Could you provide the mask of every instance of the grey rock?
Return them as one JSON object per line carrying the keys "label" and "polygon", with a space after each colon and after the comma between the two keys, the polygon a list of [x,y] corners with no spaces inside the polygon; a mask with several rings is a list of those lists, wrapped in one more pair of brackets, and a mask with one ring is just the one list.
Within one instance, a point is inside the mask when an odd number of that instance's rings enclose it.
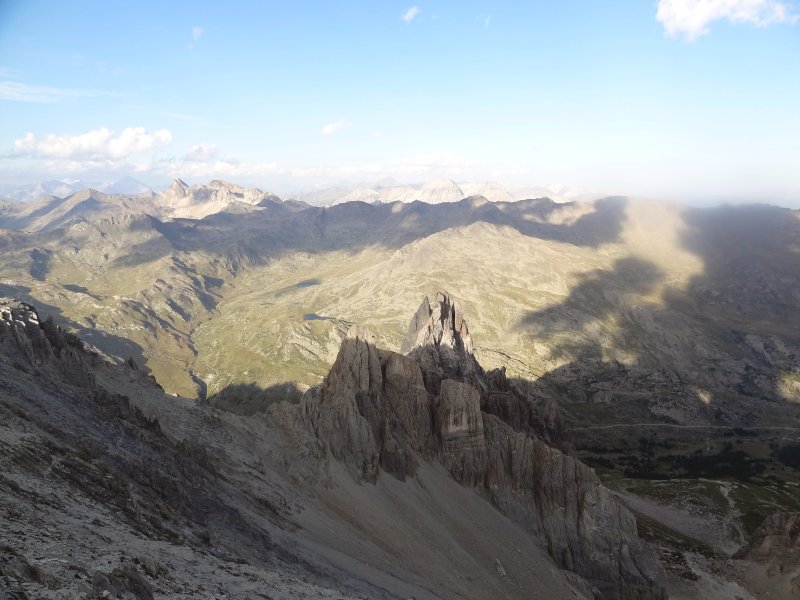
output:
{"label": "grey rock", "polygon": [[506,577],[507,574],[499,559],[495,559],[495,566],[497,574],[501,577]]}
{"label": "grey rock", "polygon": [[743,547],[736,553],[736,557],[759,560],[777,560],[783,562],[794,562],[800,566],[800,513],[781,512],[772,515],[766,519],[753,535],[749,543]]}
{"label": "grey rock", "polygon": [[438,393],[438,385],[444,378],[454,378],[466,380],[478,387],[483,387],[482,377],[484,373],[473,352],[473,344],[466,322],[463,317],[463,310],[458,302],[452,300],[448,294],[441,291],[437,293],[435,304],[431,304],[426,296],[411,321],[405,340],[401,346],[401,353],[409,355],[419,362],[422,369],[426,385],[431,392]]}
{"label": "grey rock", "polygon": [[440,394],[437,403],[437,422],[442,442],[441,459],[455,479],[466,485],[478,485],[484,482],[488,458],[486,440],[484,434],[482,414],[480,408],[480,396],[477,390],[468,384],[448,379],[442,382]]}
{"label": "grey rock", "polygon": [[544,442],[534,432],[539,427],[551,432],[559,428],[556,407],[547,403],[544,413],[546,426],[539,425],[526,395],[508,381],[502,370],[485,373],[472,353],[472,344],[462,313],[446,294],[440,292],[433,309],[426,298],[412,320],[404,347],[409,353],[407,357],[377,349],[368,331],[353,328],[342,344],[333,367],[318,392],[305,395],[302,404],[304,419],[313,434],[323,442],[333,457],[342,461],[359,480],[376,481],[381,469],[401,479],[414,474],[418,460],[438,460],[460,484],[487,492],[500,510],[544,542],[556,565],[579,574],[606,599],[662,599],[665,594],[656,582],[657,570],[644,559],[633,515],[600,482],[592,469]]}
{"label": "grey rock", "polygon": [[152,588],[145,578],[135,571],[128,569],[115,569],[110,573],[96,571],[92,578],[92,584],[96,592],[102,596],[127,600],[150,600],[154,598]]}
{"label": "grey rock", "polygon": [[[336,360],[317,395],[305,396],[301,403],[304,419],[317,437],[324,442],[333,456],[343,461],[364,479],[374,481],[378,473],[379,453],[374,429],[377,419],[372,410],[376,405],[382,385],[382,372],[377,349],[371,344],[372,338],[368,331],[360,328],[352,328],[342,343]],[[368,397],[376,400],[371,404],[364,403]]]}

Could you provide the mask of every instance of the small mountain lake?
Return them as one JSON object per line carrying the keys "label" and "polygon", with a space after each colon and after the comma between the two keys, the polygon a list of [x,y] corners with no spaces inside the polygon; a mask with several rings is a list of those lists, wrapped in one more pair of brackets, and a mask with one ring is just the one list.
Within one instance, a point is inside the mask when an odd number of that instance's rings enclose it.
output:
{"label": "small mountain lake", "polygon": [[314,278],[315,279],[308,279],[298,282],[294,287],[301,288],[305,288],[315,286],[320,284],[322,282],[318,279]]}
{"label": "small mountain lake", "polygon": [[332,318],[331,317],[327,317],[321,316],[313,313],[303,314],[303,320],[307,321],[322,320],[332,320]]}

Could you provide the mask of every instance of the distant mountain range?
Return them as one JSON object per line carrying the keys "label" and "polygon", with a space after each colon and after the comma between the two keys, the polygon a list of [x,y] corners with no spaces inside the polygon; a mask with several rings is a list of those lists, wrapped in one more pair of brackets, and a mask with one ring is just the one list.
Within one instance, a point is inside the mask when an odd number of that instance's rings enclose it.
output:
{"label": "distant mountain range", "polygon": [[[419,586],[412,589],[380,577],[369,580],[397,594],[360,593],[354,597],[530,598],[528,577],[562,590],[541,597],[616,600],[662,599],[662,587],[687,600],[800,597],[800,564],[795,523],[800,519],[800,278],[800,211],[763,205],[698,208],[619,197],[560,203],[548,198],[503,202],[501,186],[440,181],[410,187],[391,182],[281,197],[220,180],[192,185],[177,179],[160,194],[128,195],[89,189],[0,207],[0,313],[0,419],[25,435],[0,426],[0,506],[11,506],[14,555],[0,543],[0,586],[24,556],[42,556],[28,532],[56,530],[73,538],[75,523],[105,522],[123,534],[131,527],[150,536],[169,535],[213,562],[258,538],[264,510],[292,522],[272,530],[292,548],[309,534],[314,546],[350,556],[333,582],[386,552],[383,571]],[[134,508],[101,513],[81,499],[79,519],[57,502],[43,518],[28,489],[47,489],[60,472],[70,479],[45,497],[68,499],[78,487],[110,506]],[[196,584],[195,568],[177,562],[171,542],[169,556],[145,544],[135,555],[176,565],[174,580],[147,581],[175,593]],[[43,440],[57,436],[75,471],[51,463],[51,446],[28,437],[35,431]],[[73,553],[88,565],[113,536],[80,543]],[[120,421],[133,404],[161,423],[132,419],[128,438],[119,437]],[[199,473],[184,470],[208,456],[209,482],[198,487]],[[662,566],[655,571],[637,566],[646,551]],[[93,576],[101,595],[115,570]],[[539,544],[525,551],[517,523]],[[492,508],[465,514],[474,497]],[[455,507],[456,521],[444,519],[441,507]],[[465,560],[494,544],[475,566]],[[41,477],[26,480],[34,457]],[[405,509],[394,501],[396,492],[411,499]],[[547,440],[566,450],[564,455],[547,449]],[[420,528],[407,538],[405,520]]]}
{"label": "distant mountain range", "polygon": [[492,202],[506,202],[534,198],[547,197],[556,202],[595,200],[605,195],[597,193],[589,193],[562,185],[540,186],[532,186],[510,189],[497,182],[491,181],[458,183],[449,179],[430,181],[414,185],[403,185],[391,180],[385,180],[372,185],[334,186],[299,192],[289,197],[317,206],[329,206],[354,201],[360,201],[374,204],[381,203],[422,201],[431,205],[446,202],[455,202],[470,196],[482,196]]}
{"label": "distant mountain range", "polygon": [[142,195],[153,195],[154,191],[149,186],[131,177],[125,177],[121,179],[108,182],[91,182],[78,179],[50,180],[29,185],[17,187],[4,193],[0,193],[0,197],[19,202],[26,202],[38,200],[44,197],[55,197],[64,198],[85,189],[92,189],[109,194]]}
{"label": "distant mountain range", "polygon": [[[401,184],[391,179],[386,179],[370,184],[340,184],[282,194],[284,198],[298,200],[313,206],[329,206],[354,201],[381,203],[422,201],[431,204],[458,201],[469,196],[482,196],[493,202],[505,202],[524,199],[547,197],[556,202],[585,201],[600,198],[605,194],[587,192],[563,185],[533,186],[509,188],[495,181],[463,182],[458,183],[450,179],[434,180],[416,184]],[[248,188],[222,181],[206,185],[189,185],[177,178],[161,192],[165,199],[176,202],[176,216],[200,217],[193,204],[206,204],[202,210],[209,214],[223,209],[231,202],[258,203],[264,193],[257,188]],[[14,188],[0,193],[0,198],[16,202],[32,202],[48,198],[66,198],[84,190],[95,190],[109,195],[152,196],[159,195],[159,191],[129,176],[112,182],[94,182],[77,179],[51,180]],[[209,205],[203,198],[224,187],[229,189],[228,197],[218,196]],[[213,189],[204,192],[208,186]]]}
{"label": "distant mountain range", "polygon": [[[19,191],[16,198],[36,198],[22,201],[0,203],[0,228],[34,231],[47,231],[79,222],[117,215],[146,214],[163,220],[179,218],[200,219],[218,213],[237,213],[259,211],[283,201],[279,196],[254,188],[248,188],[222,180],[214,180],[207,184],[190,185],[180,179],[175,179],[167,189],[157,194],[139,181],[126,179],[102,186],[86,187],[86,182],[72,181],[63,182],[55,181],[45,182]],[[409,203],[419,201],[429,204],[453,203],[468,197],[480,197],[492,202],[513,202],[516,196],[495,182],[483,182],[458,184],[451,180],[437,180],[418,185],[387,185],[371,187],[343,188],[338,187],[290,196],[287,205],[302,206],[334,206],[356,201],[371,204]],[[565,188],[555,188],[560,193],[554,193],[548,188],[528,188],[527,192],[559,202],[564,202],[573,191]]]}
{"label": "distant mountain range", "polygon": [[[191,186],[177,178],[168,189],[159,194],[151,193],[129,194],[100,191],[96,189],[83,189],[62,197],[54,195],[41,197],[34,201],[0,204],[0,228],[30,231],[48,231],[80,222],[104,217],[145,214],[161,219],[182,218],[199,219],[218,212],[240,212],[257,209],[265,204],[282,201],[277,196],[255,189],[248,189],[229,182],[216,180],[207,184]],[[124,181],[118,187],[125,187]]]}

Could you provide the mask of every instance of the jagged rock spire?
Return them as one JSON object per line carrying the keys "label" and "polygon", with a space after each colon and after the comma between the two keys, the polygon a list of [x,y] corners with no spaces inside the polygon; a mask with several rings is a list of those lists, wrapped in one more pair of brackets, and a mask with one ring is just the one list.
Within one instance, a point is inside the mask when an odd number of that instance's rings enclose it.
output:
{"label": "jagged rock spire", "polygon": [[405,342],[401,345],[401,352],[418,361],[421,365],[427,388],[438,395],[440,380],[447,378],[461,379],[481,389],[485,387],[482,380],[484,372],[473,353],[473,345],[460,303],[451,299],[447,292],[441,291],[436,294],[436,301],[432,305],[426,296],[410,322]]}
{"label": "jagged rock spire", "polygon": [[466,322],[463,318],[463,309],[458,301],[452,301],[447,291],[439,291],[436,297],[436,302],[432,308],[427,295],[411,320],[406,338],[401,348],[401,353],[407,354],[416,348],[432,345],[438,348],[443,346],[456,350],[462,349],[466,354],[471,355],[473,351],[473,346]]}
{"label": "jagged rock spire", "polygon": [[93,376],[90,370],[83,344],[78,337],[61,329],[51,318],[42,321],[33,305],[12,299],[0,297],[0,348],[7,357],[12,357],[18,367],[28,372],[40,369],[54,369],[60,371],[62,376],[81,383],[93,382]]}
{"label": "jagged rock spire", "polygon": [[483,490],[501,512],[537,534],[559,567],[570,569],[585,579],[582,584],[596,597],[617,600],[664,600],[665,596],[652,576],[651,566],[642,555],[634,516],[602,485],[592,469],[543,442],[532,430],[535,419],[529,398],[509,383],[502,371],[486,374],[472,354],[472,344],[460,307],[441,291],[432,307],[426,297],[412,319],[403,349],[407,356],[375,348],[372,336],[362,328],[353,328],[344,340],[332,369],[319,388],[310,390],[301,402],[302,422],[310,433],[360,481],[377,482],[382,470],[401,480],[415,475],[421,462],[438,462],[461,484]]}

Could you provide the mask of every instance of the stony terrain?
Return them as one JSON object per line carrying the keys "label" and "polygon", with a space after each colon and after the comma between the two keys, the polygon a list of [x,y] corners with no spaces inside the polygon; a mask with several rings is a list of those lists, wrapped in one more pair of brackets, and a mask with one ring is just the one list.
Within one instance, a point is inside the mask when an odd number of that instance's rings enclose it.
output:
{"label": "stony terrain", "polygon": [[[451,568],[413,550],[415,541],[388,528],[383,520],[399,511],[448,515],[419,527],[421,537],[445,521],[466,535],[471,530],[465,513],[447,512],[444,496],[430,497],[431,483],[480,515],[487,500],[501,512],[493,524],[530,545],[529,531],[571,557],[554,559],[563,568],[585,560],[587,551],[570,545],[568,531],[558,533],[521,511],[501,491],[509,484],[520,502],[520,482],[538,478],[535,458],[552,445],[589,465],[612,494],[597,501],[607,509],[615,496],[629,508],[645,547],[662,566],[671,597],[762,597],[774,587],[791,599],[797,577],[785,566],[778,586],[774,568],[787,560],[739,553],[769,517],[800,512],[800,337],[798,267],[800,223],[797,212],[763,205],[698,209],[619,198],[559,205],[547,199],[490,203],[480,196],[440,205],[397,202],[379,205],[352,202],[322,209],[221,182],[189,187],[177,180],[162,199],[81,192],[71,198],[3,208],[0,242],[0,293],[30,302],[95,352],[95,386],[130,397],[150,419],[163,410],[170,427],[194,427],[194,414],[214,415],[214,441],[230,465],[269,429],[270,448],[258,452],[277,489],[294,489],[304,509],[292,521],[312,538],[288,542],[351,574],[357,556],[360,576],[380,588],[393,557],[402,556],[409,573],[402,581],[448,582],[450,593],[463,596],[476,582],[450,578]],[[401,385],[403,397],[421,406],[465,406],[466,431],[451,438],[435,425],[445,417],[433,409],[427,426],[385,407],[385,386]],[[445,287],[460,303],[450,325],[429,336],[424,327],[440,302],[421,306],[412,323],[412,339],[402,334],[421,297]],[[337,380],[344,354],[372,357],[381,370],[355,400],[344,400],[353,381]],[[419,348],[449,348],[457,336],[475,359],[463,360]],[[461,536],[451,546],[434,546],[431,552],[473,561]],[[355,423],[352,440],[340,448],[325,437]],[[364,572],[377,547],[386,557],[373,581]],[[332,396],[346,415],[327,420],[324,406]],[[578,573],[604,594],[612,589],[588,570]],[[539,439],[504,450],[501,441],[519,435]],[[507,574],[514,557],[492,549]],[[531,464],[515,465],[508,457],[528,452]],[[413,369],[397,350],[419,365],[421,387]],[[347,337],[357,324],[368,325],[369,332]],[[488,576],[499,571],[487,553]],[[342,517],[359,506],[359,519]],[[484,491],[468,494],[459,482]],[[467,335],[464,313],[477,337]],[[328,453],[337,460],[317,465]],[[6,381],[21,375],[5,370]],[[543,501],[534,494],[525,506]]]}
{"label": "stony terrain", "polygon": [[[656,567],[642,558],[633,517],[584,466],[481,409],[480,392],[497,395],[504,384],[502,373],[486,374],[464,348],[463,340],[454,328],[438,344],[418,347],[409,358],[374,348],[362,331],[344,341],[338,359],[322,387],[299,404],[275,403],[266,414],[245,419],[163,395],[152,380],[129,365],[113,365],[86,350],[80,339],[41,319],[30,305],[3,299],[0,330],[1,369],[3,533],[0,548],[0,590],[17,597],[226,597],[344,598],[349,597],[552,597],[661,598]],[[458,362],[469,360],[467,372],[446,372],[457,379],[440,379],[438,400],[428,388],[438,376],[428,368],[449,370],[448,354],[456,351]],[[384,382],[379,360],[390,362]],[[402,520],[401,514],[419,514],[418,519]],[[535,418],[515,424],[525,430]]]}
{"label": "stony terrain", "polygon": [[476,360],[462,308],[442,293],[433,304],[425,299],[409,325],[403,355],[377,348],[368,330],[354,326],[344,341],[329,375],[297,403],[282,401],[247,417],[164,394],[151,378],[130,364],[114,365],[87,349],[80,339],[39,316],[33,307],[16,301],[0,300],[0,413],[3,536],[0,540],[0,592],[15,598],[117,597],[414,598],[665,598],[726,598],[731,591],[750,599],[748,589],[778,591],[772,584],[779,568],[780,598],[796,593],[797,515],[776,514],[731,561],[697,547],[673,549],[687,571],[678,574],[662,552],[665,541],[674,545],[678,530],[666,527],[653,538],[652,522],[639,517],[642,506],[616,497],[589,468],[555,448],[565,442],[557,408],[530,395],[531,389],[507,378],[503,369],[486,372]]}

